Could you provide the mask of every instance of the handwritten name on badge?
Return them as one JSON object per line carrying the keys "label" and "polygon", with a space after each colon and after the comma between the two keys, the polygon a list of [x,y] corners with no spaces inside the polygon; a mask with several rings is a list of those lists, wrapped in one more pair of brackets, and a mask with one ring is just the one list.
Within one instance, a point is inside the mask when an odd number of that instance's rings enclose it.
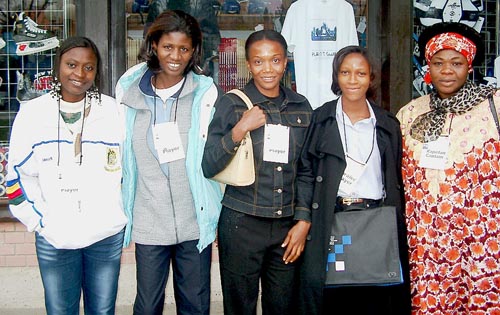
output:
{"label": "handwritten name on badge", "polygon": [[263,160],[269,162],[284,163],[288,163],[289,147],[289,127],[285,126],[279,125],[266,124],[264,132],[264,147]]}
{"label": "handwritten name on badge", "polygon": [[79,191],[79,189],[77,188],[62,188],[60,189],[61,193],[70,193],[68,194],[74,193],[78,193]]}
{"label": "handwritten name on badge", "polygon": [[185,154],[182,143],[177,123],[173,122],[168,122],[166,123],[161,123],[153,126],[153,136],[155,149],[156,149],[159,161],[161,164],[170,162],[178,160],[185,158]]}
{"label": "handwritten name on badge", "polygon": [[437,140],[426,143],[423,144],[419,165],[421,167],[432,169],[444,170],[446,165],[450,142],[449,137],[439,137]]}
{"label": "handwritten name on badge", "polygon": [[346,159],[347,164],[343,174],[341,180],[339,187],[339,191],[345,195],[350,195],[354,192],[357,183],[362,175],[366,169],[366,164],[355,161],[351,157],[347,156]]}

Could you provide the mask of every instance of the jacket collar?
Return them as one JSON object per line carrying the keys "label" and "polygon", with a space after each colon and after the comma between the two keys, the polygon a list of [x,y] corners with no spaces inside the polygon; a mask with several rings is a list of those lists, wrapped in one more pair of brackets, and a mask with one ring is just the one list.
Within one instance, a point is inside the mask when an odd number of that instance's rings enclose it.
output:
{"label": "jacket collar", "polygon": [[[338,100],[333,100],[316,109],[315,111],[316,121],[319,125],[329,120],[333,123],[327,124],[332,127],[328,133],[332,137],[324,137],[319,143],[322,151],[338,157],[343,160],[345,159],[343,150],[334,149],[330,142],[329,138],[334,139],[339,143],[341,141],[337,125],[332,122],[337,122],[336,115],[336,111]],[[383,155],[385,150],[389,144],[388,138],[389,138],[391,132],[389,129],[391,117],[392,114],[385,111],[378,106],[370,102],[371,105],[376,118],[377,142],[381,156]]]}
{"label": "jacket collar", "polygon": [[[325,121],[329,119],[336,121],[336,112],[338,101],[338,99],[325,103],[325,104],[317,109],[316,110],[317,122],[320,123]],[[370,101],[369,102],[375,115],[376,121],[376,126],[379,131],[381,129],[387,132],[390,132],[387,128],[390,122],[389,123],[390,118],[388,113],[382,109],[377,105]]]}
{"label": "jacket collar", "polygon": [[[257,88],[253,79],[251,79],[245,86],[243,90],[248,96],[254,104],[258,104],[267,102],[270,100],[262,94]],[[283,88],[280,84],[280,90],[284,93],[285,97],[283,104],[281,104],[280,108],[286,107],[290,103],[301,103],[307,100],[305,97],[288,89]]]}
{"label": "jacket collar", "polygon": [[[148,69],[141,78],[139,84],[139,88],[143,94],[151,97],[155,96],[155,92],[153,88],[151,83],[153,78],[155,74],[151,69]],[[196,88],[193,78],[192,72],[188,72],[185,77],[185,82],[182,90],[179,97],[182,97],[192,91]]]}
{"label": "jacket collar", "polygon": [[[131,84],[129,88],[124,94],[122,99],[122,103],[132,108],[139,109],[146,109],[148,108],[144,100],[144,95],[151,98],[155,96],[155,93],[152,87],[151,80],[155,73],[148,68],[141,77]],[[201,78],[204,76],[197,75],[192,72],[186,73],[184,86],[179,96],[181,98],[187,95],[196,91],[196,87],[200,84]],[[212,82],[210,78],[208,81]]]}

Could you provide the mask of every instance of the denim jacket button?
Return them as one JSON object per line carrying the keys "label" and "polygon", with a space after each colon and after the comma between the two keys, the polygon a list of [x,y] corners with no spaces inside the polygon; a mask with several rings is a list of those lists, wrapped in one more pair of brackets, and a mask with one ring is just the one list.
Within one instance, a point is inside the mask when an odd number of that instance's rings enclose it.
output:
{"label": "denim jacket button", "polygon": [[315,202],[315,203],[312,204],[312,208],[316,210],[317,209],[319,208],[319,204]]}
{"label": "denim jacket button", "polygon": [[279,166],[275,169],[279,172],[283,171],[282,170],[282,167],[280,166]]}
{"label": "denim jacket button", "polygon": [[322,176],[317,176],[316,179],[317,182],[319,183],[323,181],[323,180]]}
{"label": "denim jacket button", "polygon": [[282,215],[282,210],[277,210],[276,213],[279,217],[280,216]]}
{"label": "denim jacket button", "polygon": [[275,191],[279,194],[283,193],[282,192],[282,189],[280,188]]}

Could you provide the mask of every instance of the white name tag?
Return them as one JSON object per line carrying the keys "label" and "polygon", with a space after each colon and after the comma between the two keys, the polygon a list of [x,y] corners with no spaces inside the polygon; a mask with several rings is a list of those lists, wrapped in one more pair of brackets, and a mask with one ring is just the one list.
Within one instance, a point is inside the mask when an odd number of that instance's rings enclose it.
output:
{"label": "white name tag", "polygon": [[70,165],[55,167],[54,177],[51,181],[51,185],[47,185],[48,192],[47,193],[53,198],[57,196],[57,203],[59,207],[67,209],[67,211],[73,211],[82,212],[82,203],[85,193],[83,188],[84,184],[81,179],[85,177],[85,168],[78,165]]}
{"label": "white name tag", "polygon": [[366,168],[366,164],[361,163],[354,160],[348,156],[346,158],[347,165],[343,175],[340,182],[339,191],[344,195],[351,195],[355,188],[356,184]]}
{"label": "white name tag", "polygon": [[449,137],[439,137],[437,140],[426,143],[423,144],[419,165],[421,167],[433,169],[444,170],[446,165],[450,142]]}
{"label": "white name tag", "polygon": [[168,122],[155,125],[152,130],[153,134],[154,144],[158,157],[160,164],[166,163],[178,160],[185,158],[185,154],[182,143],[177,123],[173,122]]}
{"label": "white name tag", "polygon": [[288,164],[289,148],[289,127],[285,126],[279,125],[266,124],[264,132],[264,146],[263,159],[264,161],[281,163]]}

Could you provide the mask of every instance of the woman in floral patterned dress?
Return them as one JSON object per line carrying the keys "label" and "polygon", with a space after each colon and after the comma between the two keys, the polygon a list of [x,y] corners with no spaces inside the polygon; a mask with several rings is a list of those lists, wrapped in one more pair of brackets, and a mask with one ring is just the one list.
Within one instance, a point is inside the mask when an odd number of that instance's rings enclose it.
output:
{"label": "woman in floral patterned dress", "polygon": [[397,115],[401,123],[403,138],[403,177],[405,184],[406,204],[413,314],[500,314],[500,165],[499,161],[500,143],[497,128],[490,101],[499,108],[500,98],[495,96],[493,88],[477,85],[467,79],[474,63],[481,54],[483,45],[479,34],[465,25],[456,23],[440,23],[426,28],[420,37],[419,45],[429,67],[428,82],[432,84],[434,89],[432,93],[412,101],[401,109]]}

